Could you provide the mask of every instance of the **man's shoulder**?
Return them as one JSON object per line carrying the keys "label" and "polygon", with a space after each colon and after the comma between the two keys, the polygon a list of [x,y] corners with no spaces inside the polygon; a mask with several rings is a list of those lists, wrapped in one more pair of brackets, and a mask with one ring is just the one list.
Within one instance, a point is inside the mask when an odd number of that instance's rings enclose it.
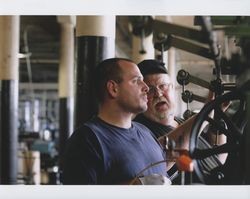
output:
{"label": "man's shoulder", "polygon": [[84,139],[92,137],[95,135],[94,130],[91,126],[95,126],[96,122],[96,119],[95,118],[91,118],[91,119],[80,125],[81,126],[76,127],[72,134],[70,136],[69,140],[75,140],[84,138]]}
{"label": "man's shoulder", "polygon": [[83,124],[83,125],[80,126],[76,128],[70,136],[69,139],[71,141],[75,140],[79,140],[83,138],[87,137],[93,133],[91,129],[87,126]]}
{"label": "man's shoulder", "polygon": [[138,130],[144,134],[148,133],[149,134],[152,136],[154,136],[153,132],[146,126],[145,125],[141,123],[136,121],[132,121],[133,126]]}
{"label": "man's shoulder", "polygon": [[132,123],[132,125],[136,128],[147,130],[149,130],[146,126],[139,121],[133,120]]}

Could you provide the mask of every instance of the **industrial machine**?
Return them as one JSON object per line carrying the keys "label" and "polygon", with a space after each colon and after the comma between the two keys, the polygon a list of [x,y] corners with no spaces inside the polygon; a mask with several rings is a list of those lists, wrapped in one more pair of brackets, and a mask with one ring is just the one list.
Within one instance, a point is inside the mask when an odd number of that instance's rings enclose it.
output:
{"label": "industrial machine", "polygon": [[[145,36],[153,32],[155,49],[161,52],[160,60],[163,59],[163,52],[172,47],[200,56],[213,61],[213,80],[209,81],[201,78],[196,75],[191,75],[192,71],[180,70],[177,75],[177,82],[182,86],[182,99],[187,105],[187,109],[182,116],[187,119],[195,113],[188,107],[194,101],[205,103],[206,98],[186,89],[186,86],[191,83],[215,93],[215,99],[207,104],[201,109],[196,117],[191,133],[188,155],[194,164],[194,172],[202,184],[220,184],[224,185],[229,184],[250,184],[250,140],[249,116],[250,65],[249,55],[250,51],[250,40],[249,17],[215,17],[199,16],[195,17],[194,24],[199,28],[192,28],[158,20],[148,16],[131,19],[131,22],[134,28],[132,33],[141,38],[142,43]],[[222,134],[226,136],[226,143],[222,145],[214,144],[201,147],[199,143],[199,137],[209,131],[217,137]],[[223,154],[226,155],[226,160],[222,163],[216,159]],[[214,162],[204,161],[213,155]],[[222,38],[228,38],[222,42],[219,37],[219,33],[223,33]],[[223,104],[230,104],[227,109],[223,109]],[[141,54],[145,51],[142,44]],[[229,40],[233,43],[229,49]],[[187,184],[192,184],[192,181],[188,181]],[[196,70],[204,70],[200,68]]]}
{"label": "industrial machine", "polygon": [[[181,31],[181,27],[156,21],[153,22],[153,28],[156,34],[162,33],[166,33],[165,37],[154,46],[158,47],[167,48],[171,46],[214,60],[214,71],[215,79],[209,82],[194,76],[183,70],[179,71],[177,77],[177,81],[183,88],[182,97],[183,101],[187,103],[187,110],[184,114],[184,118],[190,117],[193,113],[188,108],[188,104],[194,100],[205,102],[204,98],[184,89],[186,84],[192,83],[196,84],[204,88],[209,89],[215,93],[215,99],[205,105],[197,115],[191,132],[189,154],[194,163],[194,170],[203,184],[250,184],[250,174],[249,170],[250,166],[249,145],[250,140],[249,129],[249,92],[250,86],[249,43],[249,33],[237,31],[243,29],[248,30],[248,17],[235,18],[235,21],[232,20],[230,25],[220,27],[220,31],[224,31],[225,35],[236,36],[237,42],[234,43],[242,49],[239,53],[230,54],[230,58],[222,56],[221,47],[218,42],[215,29],[212,22],[216,23],[216,17],[212,18],[208,17],[196,17],[194,22],[202,27],[199,31],[185,28]],[[217,136],[223,133],[227,139],[225,144],[221,145],[214,144],[213,146],[206,148],[201,148],[198,141],[203,131],[202,127],[205,122],[207,125],[207,131],[211,131]],[[228,154],[225,163],[210,166],[203,163],[206,158],[222,154]],[[222,82],[222,75],[232,75],[236,76],[236,82]],[[232,103],[227,111],[223,110],[223,103]],[[198,43],[206,44],[209,47],[205,47]],[[192,41],[186,41],[187,38]],[[214,114],[213,118],[210,114]]]}

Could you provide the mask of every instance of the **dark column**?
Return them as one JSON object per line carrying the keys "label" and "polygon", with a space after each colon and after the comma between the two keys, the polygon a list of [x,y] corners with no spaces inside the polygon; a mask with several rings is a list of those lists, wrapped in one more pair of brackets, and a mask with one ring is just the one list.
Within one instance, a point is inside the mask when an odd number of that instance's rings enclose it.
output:
{"label": "dark column", "polygon": [[247,118],[247,122],[245,134],[244,150],[245,156],[242,158],[245,158],[245,169],[246,171],[245,176],[245,180],[244,184],[250,185],[250,91],[249,87],[248,90],[245,91],[246,99],[246,106]]}
{"label": "dark column", "polygon": [[76,25],[77,47],[77,60],[76,73],[75,96],[75,103],[74,126],[75,128],[79,126],[94,115],[97,111],[97,104],[95,99],[93,96],[91,77],[94,69],[97,64],[104,59],[114,57],[115,35],[115,16],[78,16]]}
{"label": "dark column", "polygon": [[0,107],[0,184],[16,184],[17,180],[17,156],[18,134],[17,124],[18,116],[18,61],[19,39],[19,21],[20,21],[18,16],[2,16],[0,19],[0,85],[1,96]]}
{"label": "dark column", "polygon": [[69,137],[73,130],[73,82],[74,60],[74,37],[75,17],[69,16],[58,16],[57,19],[61,26],[61,36],[60,55],[59,78],[59,136],[59,169],[61,170],[64,151],[65,146],[67,138]]}

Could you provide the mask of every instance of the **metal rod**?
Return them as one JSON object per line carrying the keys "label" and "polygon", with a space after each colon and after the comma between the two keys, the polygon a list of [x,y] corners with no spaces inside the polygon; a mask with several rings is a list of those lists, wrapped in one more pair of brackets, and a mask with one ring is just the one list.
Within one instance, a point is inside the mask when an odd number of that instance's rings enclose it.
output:
{"label": "metal rod", "polygon": [[155,33],[160,33],[162,32],[168,34],[173,34],[182,37],[198,41],[198,42],[207,43],[207,38],[205,37],[203,32],[197,29],[187,27],[170,23],[161,21],[159,20],[154,20],[152,25]]}
{"label": "metal rod", "polygon": [[187,72],[184,70],[180,70],[177,75],[177,79],[178,83],[182,85],[186,85],[190,82],[203,87],[209,89],[210,87],[210,83],[204,80],[197,77],[191,75]]}
{"label": "metal rod", "polygon": [[207,16],[203,16],[202,18],[201,16],[202,25],[203,29],[207,36],[208,37],[208,41],[215,64],[216,70],[216,74],[217,78],[221,78],[221,70],[220,63],[221,59],[220,56],[220,52],[219,47],[217,43],[217,38],[215,32],[213,32],[213,26],[212,28],[211,18]]}
{"label": "metal rod", "polygon": [[224,85],[223,83],[224,91],[231,91],[236,88],[236,84],[234,83],[224,83]]}
{"label": "metal rod", "polygon": [[196,43],[189,41],[188,41],[184,39],[173,36],[171,36],[170,39],[169,45],[174,47],[191,53],[197,55],[210,59],[214,59],[214,57],[211,53],[210,49],[207,47],[205,47]]}
{"label": "metal rod", "polygon": [[182,92],[182,98],[185,103],[192,102],[193,100],[204,103],[206,100],[206,98],[204,97],[193,94],[191,91],[187,90],[185,90],[183,94]]}

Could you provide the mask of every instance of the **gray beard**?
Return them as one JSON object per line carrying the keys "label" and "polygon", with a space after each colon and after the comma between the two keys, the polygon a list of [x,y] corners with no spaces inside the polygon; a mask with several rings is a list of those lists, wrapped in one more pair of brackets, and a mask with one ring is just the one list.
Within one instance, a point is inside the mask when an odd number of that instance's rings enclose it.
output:
{"label": "gray beard", "polygon": [[167,119],[174,116],[174,113],[170,112],[172,113],[156,113],[156,116],[159,118],[157,119],[164,120],[162,119]]}

